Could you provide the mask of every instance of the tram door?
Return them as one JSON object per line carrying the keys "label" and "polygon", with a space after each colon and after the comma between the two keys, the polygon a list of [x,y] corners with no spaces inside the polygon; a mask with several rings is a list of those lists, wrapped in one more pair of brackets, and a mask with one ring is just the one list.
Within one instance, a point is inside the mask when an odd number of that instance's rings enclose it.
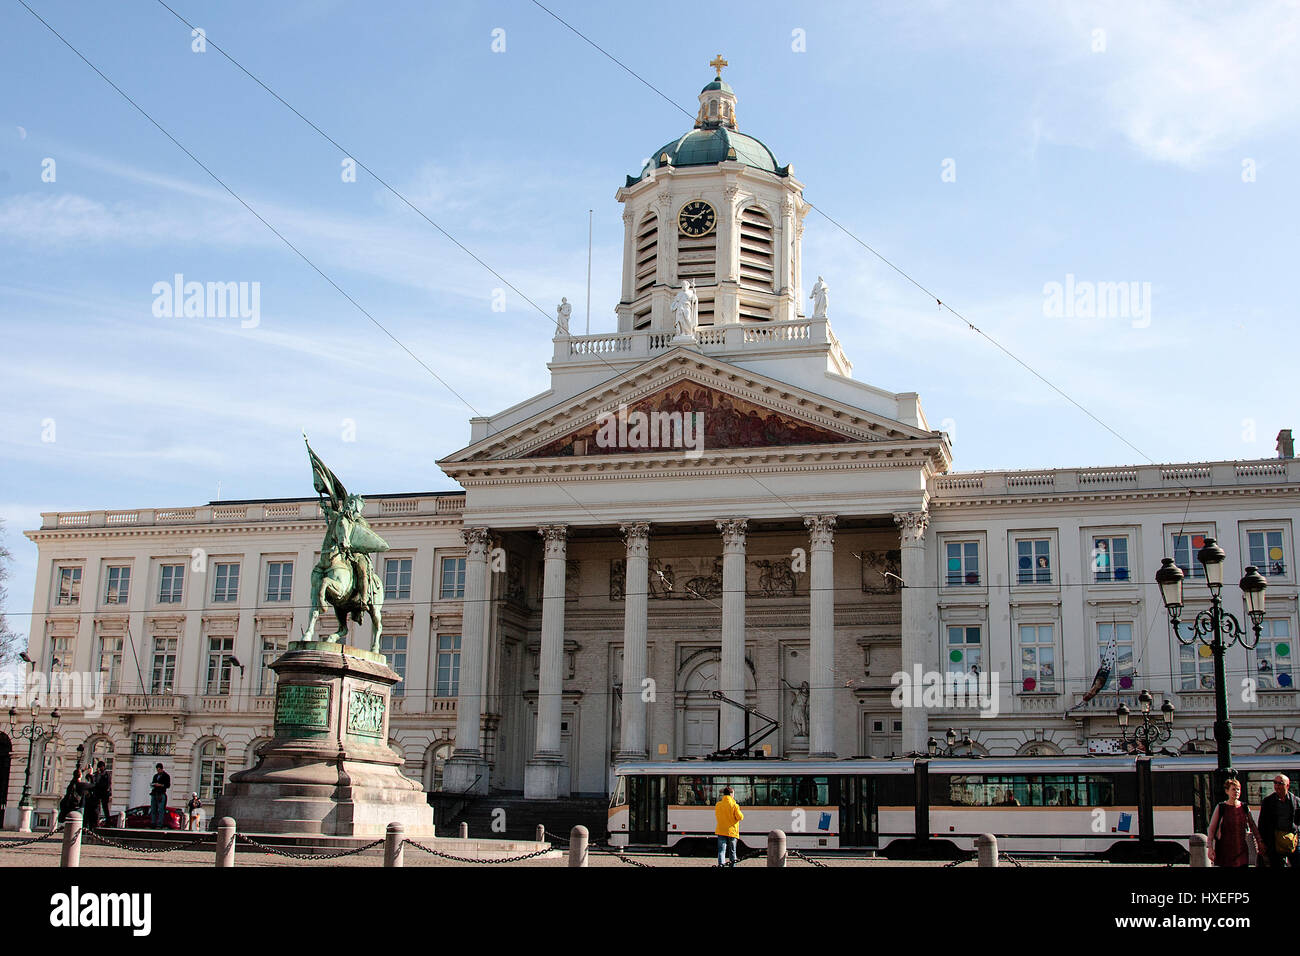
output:
{"label": "tram door", "polygon": [[1209,773],[1193,773],[1188,775],[1192,778],[1192,812],[1193,832],[1205,834],[1208,830],[1208,822],[1219,799],[1214,795],[1213,786],[1214,775]]}
{"label": "tram door", "polygon": [[666,778],[649,776],[628,776],[629,828],[629,841],[634,844],[666,845],[667,840],[667,815]]}
{"label": "tram door", "polygon": [[842,776],[840,780],[840,846],[845,847],[875,847],[878,843],[876,805],[874,779],[866,776]]}

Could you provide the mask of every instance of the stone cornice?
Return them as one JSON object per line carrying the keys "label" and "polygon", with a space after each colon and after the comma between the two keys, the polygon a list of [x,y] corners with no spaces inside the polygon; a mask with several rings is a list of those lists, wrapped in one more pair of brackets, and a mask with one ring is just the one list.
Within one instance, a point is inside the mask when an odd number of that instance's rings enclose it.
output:
{"label": "stone cornice", "polygon": [[[110,527],[78,527],[39,529],[23,532],[28,539],[39,544],[56,541],[161,537],[180,537],[189,538],[238,534],[299,534],[318,537],[325,531],[325,520],[312,518],[291,522],[236,522],[216,524],[177,524]],[[377,532],[390,529],[419,528],[429,529],[444,528],[460,528],[462,523],[460,513],[406,516],[398,518],[386,517],[368,517],[367,521]]]}
{"label": "stone cornice", "polygon": [[936,512],[1019,505],[1081,503],[1109,503],[1127,501],[1167,500],[1185,502],[1190,496],[1201,499],[1244,497],[1274,497],[1289,496],[1300,497],[1300,485],[1256,485],[1250,486],[1134,489],[1122,492],[1106,491],[1049,492],[1040,494],[1026,492],[955,499],[935,496],[930,499],[930,509]]}

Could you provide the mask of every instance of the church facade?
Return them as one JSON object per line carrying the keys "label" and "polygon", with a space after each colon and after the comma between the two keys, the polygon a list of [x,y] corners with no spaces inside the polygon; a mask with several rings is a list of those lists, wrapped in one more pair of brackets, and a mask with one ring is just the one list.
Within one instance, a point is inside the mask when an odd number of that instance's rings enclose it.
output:
{"label": "church facade", "polygon": [[[377,561],[385,584],[384,649],[404,679],[394,705],[391,743],[431,790],[521,792],[532,798],[608,794],[612,766],[623,759],[678,759],[746,747],[746,734],[776,722],[759,746],[771,757],[792,760],[922,752],[951,728],[981,753],[1083,753],[1114,745],[1121,701],[1136,711],[1141,690],[1175,705],[1173,748],[1212,748],[1213,662],[1173,638],[1153,578],[1163,556],[1186,570],[1188,612],[1209,605],[1194,553],[1211,537],[1227,551],[1228,578],[1252,564],[1268,577],[1267,613],[1258,647],[1228,652],[1228,679],[1237,751],[1300,750],[1292,662],[1298,615],[1293,526],[1300,513],[1300,469],[1285,431],[1277,459],[999,472],[954,472],[949,436],[930,427],[917,393],[890,393],[858,381],[832,329],[827,283],[802,288],[802,186],[759,140],[738,131],[736,93],[718,76],[701,91],[698,120],[617,191],[626,229],[616,331],[572,336],[564,309],[556,322],[548,391],[471,422],[469,443],[437,463],[462,492],[368,498],[367,520],[393,547]],[[212,796],[272,732],[274,680],[266,666],[308,617],[307,582],[322,528],[314,500],[217,503],[193,508],[49,513],[30,537],[41,549],[31,653],[40,670],[106,675],[101,714],[71,713],[37,758],[32,788],[48,813],[80,744],[115,759],[115,790],[142,803],[154,762],[172,763],[178,787]],[[17,805],[25,753],[13,753],[7,820]],[[1096,687],[1099,660],[1109,653],[1115,662]]]}

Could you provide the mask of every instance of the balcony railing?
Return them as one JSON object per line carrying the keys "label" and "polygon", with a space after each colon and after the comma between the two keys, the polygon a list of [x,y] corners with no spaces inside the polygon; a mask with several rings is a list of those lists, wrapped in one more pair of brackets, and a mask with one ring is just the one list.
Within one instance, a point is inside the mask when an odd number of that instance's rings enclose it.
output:
{"label": "balcony railing", "polygon": [[1008,495],[1017,496],[1041,494],[1079,493],[1098,494],[1193,487],[1230,487],[1263,483],[1300,482],[1300,459],[1269,459],[1250,462],[1224,462],[1142,466],[1099,469],[1063,469],[1052,471],[1008,471],[954,472],[937,477],[933,483],[937,502]]}

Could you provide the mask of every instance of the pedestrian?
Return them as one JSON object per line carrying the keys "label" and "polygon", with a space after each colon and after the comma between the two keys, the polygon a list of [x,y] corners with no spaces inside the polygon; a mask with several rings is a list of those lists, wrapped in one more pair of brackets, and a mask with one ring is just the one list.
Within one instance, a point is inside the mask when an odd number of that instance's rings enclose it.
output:
{"label": "pedestrian", "polygon": [[718,866],[734,867],[737,862],[737,846],[739,834],[739,824],[745,816],[734,798],[734,788],[726,785],[722,791],[722,796],[715,806]]}
{"label": "pedestrian", "polygon": [[187,823],[187,828],[192,831],[200,829],[202,816],[202,804],[196,791],[192,793],[187,805],[188,814]]}
{"label": "pedestrian", "polygon": [[1225,783],[1226,799],[1215,807],[1208,827],[1207,842],[1209,860],[1214,865],[1222,867],[1247,867],[1250,861],[1249,849],[1252,841],[1258,852],[1261,846],[1259,833],[1247,807],[1240,800],[1242,789],[1240,781],[1230,777]]}
{"label": "pedestrian", "polygon": [[80,809],[80,793],[79,789],[81,778],[81,768],[77,767],[63,797],[60,801],[57,821],[62,824],[70,812]]}
{"label": "pedestrian", "polygon": [[105,761],[101,759],[97,762],[95,780],[95,798],[99,801],[100,821],[103,825],[110,825],[110,808],[112,795],[111,790],[112,781],[110,772],[107,768]]}
{"label": "pedestrian", "polygon": [[155,828],[163,828],[170,825],[166,821],[167,816],[166,809],[167,793],[171,784],[170,776],[165,772],[163,763],[158,763],[151,784],[151,825]]}
{"label": "pedestrian", "polygon": [[77,771],[76,784],[78,805],[77,809],[81,810],[83,817],[83,826],[88,829],[94,829],[98,824],[98,813],[99,805],[95,790],[95,786],[91,770],[88,766],[83,773],[79,767]]}
{"label": "pedestrian", "polygon": [[1271,866],[1278,868],[1285,866],[1295,866],[1297,845],[1297,834],[1300,830],[1300,799],[1289,791],[1290,780],[1285,774],[1279,774],[1273,778],[1273,792],[1262,801],[1259,816],[1258,827]]}

